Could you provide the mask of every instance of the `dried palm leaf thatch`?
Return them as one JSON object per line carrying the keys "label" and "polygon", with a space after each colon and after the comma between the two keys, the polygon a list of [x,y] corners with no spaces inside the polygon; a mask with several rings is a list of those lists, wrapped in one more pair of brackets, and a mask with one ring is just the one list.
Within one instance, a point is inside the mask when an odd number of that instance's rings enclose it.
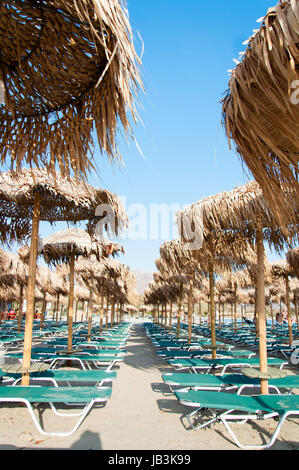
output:
{"label": "dried palm leaf thatch", "polygon": [[223,101],[223,122],[230,145],[232,139],[235,143],[237,152],[261,187],[270,208],[280,225],[288,231],[290,223],[296,224],[298,214],[296,210],[299,202],[298,181],[299,135],[298,128],[299,116],[298,95],[299,63],[299,16],[297,0],[287,0],[278,2],[275,8],[270,9],[264,18],[258,31],[247,41],[248,45],[241,61],[232,72],[228,91]]}
{"label": "dried palm leaf thatch", "polygon": [[1,267],[0,272],[0,283],[7,286],[9,285],[13,286],[14,285],[25,285],[28,280],[28,266],[21,259],[18,255],[9,252],[5,252],[6,258],[5,264]]}
{"label": "dried palm leaf thatch", "polygon": [[23,170],[17,171],[10,171],[0,174],[0,199],[1,203],[0,214],[1,243],[8,243],[16,240],[21,241],[28,239],[31,233],[31,229],[34,199],[37,193],[40,197],[40,220],[52,223],[60,221],[68,221],[74,223],[88,220],[87,229],[90,233],[97,231],[101,236],[104,229],[116,236],[128,224],[127,216],[117,196],[106,190],[95,188],[74,178],[63,178],[60,174],[50,175],[44,170]]}
{"label": "dried palm leaf thatch", "polygon": [[286,257],[288,263],[292,268],[297,277],[299,277],[299,247],[297,247],[287,252]]}
{"label": "dried palm leaf thatch", "polygon": [[87,232],[81,229],[67,229],[53,234],[46,238],[40,239],[40,245],[38,251],[38,253],[43,255],[46,263],[55,265],[63,263],[68,263],[73,254],[76,260],[79,256],[88,257],[93,254],[98,259],[106,255],[103,247],[96,239],[91,237]]}
{"label": "dried palm leaf thatch", "polygon": [[256,237],[256,231],[260,226],[263,230],[263,238],[271,247],[280,252],[284,250],[285,246],[292,247],[298,238],[299,206],[293,201],[294,210],[297,214],[297,220],[295,225],[289,223],[289,230],[287,235],[282,231],[258,183],[252,180],[251,182],[227,192],[222,192],[204,199],[188,207],[184,210],[177,213],[177,221],[182,239],[186,242],[192,242],[197,235],[198,239],[204,239],[209,233],[224,230],[228,230],[242,233],[245,238],[253,244]]}
{"label": "dried palm leaf thatch", "polygon": [[18,294],[18,289],[14,286],[0,286],[0,302],[5,302],[5,303],[14,301],[18,300],[19,292]]}
{"label": "dried palm leaf thatch", "polygon": [[77,285],[74,293],[74,297],[76,301],[85,301],[89,299],[89,290],[85,287],[81,285],[78,286]]}
{"label": "dried palm leaf thatch", "polygon": [[58,281],[56,273],[52,271],[48,268],[43,266],[38,266],[37,271],[37,285],[39,289],[42,293],[47,293],[51,295],[55,295],[56,293],[56,286]]}
{"label": "dried palm leaf thatch", "polygon": [[198,264],[194,259],[191,252],[187,250],[184,250],[181,240],[171,240],[173,241],[163,243],[160,247],[160,258],[164,264],[172,274],[182,273],[189,274],[193,272]]}
{"label": "dried palm leaf thatch", "polygon": [[287,262],[283,260],[284,261],[278,261],[271,264],[271,268],[273,277],[279,277],[281,278],[292,277],[296,276],[292,268]]}
{"label": "dried palm leaf thatch", "polygon": [[152,304],[172,302],[176,301],[179,297],[180,291],[179,287],[174,285],[166,284],[158,286],[153,283],[149,288],[145,290],[144,295],[144,299],[146,304]]}
{"label": "dried palm leaf thatch", "polygon": [[245,288],[246,286],[247,288],[250,283],[250,277],[247,269],[244,269],[240,270],[228,272],[223,273],[222,278],[218,281],[217,286],[222,290],[226,290],[227,292],[231,291],[232,292],[236,289]]}
{"label": "dried palm leaf thatch", "polygon": [[116,141],[116,130],[120,124],[127,135],[131,132],[128,111],[136,122],[138,118],[135,102],[139,89],[143,89],[139,70],[140,62],[135,51],[132,32],[126,7],[122,0],[3,0],[0,5],[0,34],[1,44],[0,81],[4,96],[3,104],[0,108],[0,151],[2,163],[9,160],[14,167],[19,168],[24,163],[53,170],[57,166],[63,175],[73,174],[84,176],[94,166],[93,147],[96,142],[101,152],[106,154],[111,162],[121,160]]}

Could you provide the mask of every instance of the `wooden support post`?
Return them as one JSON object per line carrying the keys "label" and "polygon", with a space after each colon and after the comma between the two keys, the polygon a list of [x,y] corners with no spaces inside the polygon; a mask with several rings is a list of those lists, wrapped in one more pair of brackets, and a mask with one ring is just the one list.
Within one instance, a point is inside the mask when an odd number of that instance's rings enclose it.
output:
{"label": "wooden support post", "polygon": [[93,281],[91,281],[91,285],[89,290],[89,294],[88,311],[88,333],[87,342],[90,342],[91,340],[91,334],[92,320],[93,302],[93,291],[94,293]]}
{"label": "wooden support post", "polygon": [[100,313],[100,324],[99,331],[101,335],[103,328],[103,323],[104,307],[104,297],[103,294],[101,298]]}
{"label": "wooden support post", "polygon": [[32,335],[33,330],[34,312],[35,291],[36,273],[36,264],[38,249],[39,217],[40,219],[40,199],[41,201],[40,193],[35,193],[33,209],[32,226],[29,263],[29,269],[27,293],[27,310],[26,314],[24,338],[23,361],[22,366],[29,371],[22,375],[22,386],[28,386],[30,377],[29,370],[31,363]]}
{"label": "wooden support post", "polygon": [[293,341],[292,326],[291,316],[290,299],[290,298],[289,277],[287,275],[285,278],[286,297],[286,305],[288,318],[288,322],[289,340],[289,344],[291,345]]}
{"label": "wooden support post", "polygon": [[74,299],[74,287],[75,265],[75,256],[73,252],[70,257],[69,265],[70,269],[69,290],[68,316],[68,350],[72,350],[73,323]]}
{"label": "wooden support post", "polygon": [[179,304],[178,302],[177,324],[177,338],[179,338],[180,334],[180,329],[181,311],[182,306],[183,288],[183,283],[180,283]]}
{"label": "wooden support post", "polygon": [[108,291],[106,299],[106,316],[105,314],[106,320],[105,325],[106,329],[108,329],[109,317],[108,319],[109,315],[109,298],[110,296]]}
{"label": "wooden support post", "polygon": [[215,283],[214,276],[214,272],[213,261],[214,260],[210,259],[209,264],[209,276],[210,298],[210,315],[211,335],[212,355],[212,359],[216,359],[216,348],[215,350],[216,344],[216,319],[215,310],[214,289]]}
{"label": "wooden support post", "polygon": [[21,327],[23,312],[23,294],[24,286],[22,282],[20,285],[19,302],[18,322],[18,328],[17,330],[19,334],[21,331]]}
{"label": "wooden support post", "polygon": [[193,289],[195,274],[194,270],[190,275],[189,284],[188,304],[188,344],[191,344],[192,330],[192,326],[193,306]]}
{"label": "wooden support post", "polygon": [[237,332],[237,288],[238,287],[234,286],[234,330],[236,334]]}
{"label": "wooden support post", "polygon": [[40,321],[40,329],[41,331],[43,327],[44,317],[45,319],[46,303],[47,305],[46,296],[46,291],[44,291],[43,296],[42,307]]}
{"label": "wooden support post", "polygon": [[[256,238],[257,260],[257,274],[256,297],[256,306],[257,320],[259,336],[259,347],[260,365],[260,369],[262,373],[267,374],[267,338],[266,325],[265,302],[264,258],[263,232],[261,226],[256,229]],[[268,394],[268,379],[261,379],[261,394]]]}
{"label": "wooden support post", "polygon": [[174,303],[170,302],[170,306],[169,321],[169,332],[171,332],[172,326],[172,318],[173,308],[173,304]]}

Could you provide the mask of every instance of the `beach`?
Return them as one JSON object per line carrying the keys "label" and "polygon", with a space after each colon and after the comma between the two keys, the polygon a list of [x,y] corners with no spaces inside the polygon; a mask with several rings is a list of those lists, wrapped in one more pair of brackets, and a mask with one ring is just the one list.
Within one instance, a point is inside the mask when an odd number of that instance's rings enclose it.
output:
{"label": "beach", "polygon": [[[116,366],[117,376],[112,386],[112,395],[104,408],[93,408],[76,432],[69,437],[45,437],[38,433],[25,406],[1,404],[0,431],[0,450],[42,449],[47,450],[100,450],[111,451],[111,457],[115,456],[114,451],[138,451],[146,450],[157,451],[170,451],[239,450],[226,430],[222,423],[216,423],[210,429],[194,430],[186,429],[180,418],[190,412],[188,407],[181,405],[161,379],[161,374],[172,370],[167,362],[158,357],[150,340],[146,335],[141,323],[136,322],[132,324],[131,335],[126,344],[127,353],[123,362]],[[233,424],[233,428],[241,442],[248,444],[263,444],[261,433],[268,439],[277,424],[274,420],[249,422],[243,425]],[[291,417],[284,425],[276,442],[269,450],[298,450],[298,424]],[[71,428],[76,418],[58,418],[47,406],[42,408],[42,420],[47,430],[63,430]]]}

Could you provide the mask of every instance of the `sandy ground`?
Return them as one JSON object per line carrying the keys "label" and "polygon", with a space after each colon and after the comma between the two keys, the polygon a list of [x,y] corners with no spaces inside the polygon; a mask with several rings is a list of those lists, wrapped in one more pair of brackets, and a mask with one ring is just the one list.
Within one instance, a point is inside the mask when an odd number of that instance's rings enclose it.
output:
{"label": "sandy ground", "polygon": [[[180,418],[189,412],[189,408],[181,405],[173,395],[163,395],[169,388],[162,382],[161,374],[172,370],[165,361],[158,358],[151,343],[140,324],[134,324],[126,348],[128,353],[124,361],[117,368],[117,377],[113,384],[112,396],[104,408],[93,408],[76,433],[69,437],[45,437],[38,433],[26,408],[21,405],[19,406],[2,404],[0,416],[0,450],[41,449],[55,450],[60,449],[87,450],[206,450],[239,450],[222,424],[217,422],[211,429],[189,430],[185,428]],[[232,425],[242,443],[264,443],[263,435],[268,440],[276,425],[275,420],[269,421],[258,421],[241,425]],[[299,448],[299,433],[298,420],[290,419],[284,426],[272,450],[294,450]],[[60,418],[54,415],[49,408],[44,407],[41,416],[46,430],[69,430],[75,422],[75,418]]]}

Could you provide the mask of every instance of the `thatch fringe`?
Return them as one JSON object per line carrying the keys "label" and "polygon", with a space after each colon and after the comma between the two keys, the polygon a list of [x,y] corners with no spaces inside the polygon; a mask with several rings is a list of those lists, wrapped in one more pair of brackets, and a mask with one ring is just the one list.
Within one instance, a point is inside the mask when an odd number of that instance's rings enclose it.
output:
{"label": "thatch fringe", "polygon": [[299,122],[298,90],[299,70],[299,51],[298,44],[299,24],[298,1],[288,0],[279,2],[275,8],[270,9],[263,20],[260,28],[248,41],[248,46],[242,60],[233,71],[229,84],[229,89],[223,101],[223,122],[229,141],[233,140],[239,155],[261,187],[272,211],[281,226],[287,231],[291,223],[297,223],[299,197],[298,182],[299,138],[297,122]]}
{"label": "thatch fringe", "polygon": [[132,134],[128,113],[137,121],[138,115],[135,102],[139,89],[143,89],[139,70],[140,62],[133,45],[133,36],[125,3],[121,0],[45,0],[41,2],[14,0],[5,0],[0,3],[0,36],[1,42],[0,79],[5,92],[5,105],[0,107],[0,151],[2,163],[9,161],[15,169],[27,164],[52,170],[58,167],[62,174],[86,177],[87,172],[96,164],[94,156],[95,143],[110,161],[121,161],[116,139],[117,128],[121,125],[126,135]]}

